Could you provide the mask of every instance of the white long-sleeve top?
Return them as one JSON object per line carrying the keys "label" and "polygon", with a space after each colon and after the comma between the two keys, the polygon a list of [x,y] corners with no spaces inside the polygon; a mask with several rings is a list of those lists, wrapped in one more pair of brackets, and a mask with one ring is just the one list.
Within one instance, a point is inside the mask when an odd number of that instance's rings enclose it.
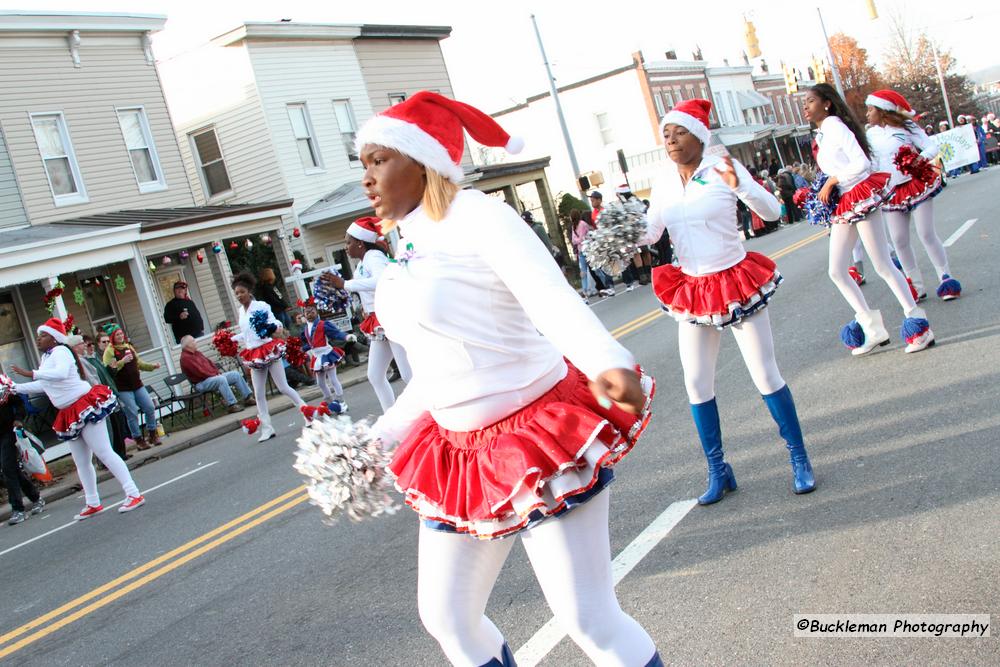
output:
{"label": "white long-sleeve top", "polygon": [[375,429],[385,442],[401,441],[418,417],[428,410],[440,425],[450,430],[471,431],[493,423],[532,403],[566,375],[565,356],[591,379],[612,368],[633,368],[635,359],[610,334],[570,286],[538,237],[507,204],[472,189],[459,192],[443,220],[436,222],[427,217],[420,206],[399,222],[403,236],[414,246],[413,258],[387,266],[376,291],[375,307],[389,338],[405,347],[414,377],[391,409],[376,423]]}
{"label": "white long-sleeve top", "polygon": [[70,349],[62,345],[58,345],[43,354],[39,368],[33,372],[33,381],[15,384],[16,391],[21,394],[45,394],[56,409],[63,409],[73,404],[91,390],[91,385],[81,378],[73,354]]}
{"label": "white long-sleeve top", "polygon": [[868,129],[866,133],[872,153],[873,169],[880,172],[886,172],[891,174],[891,184],[895,186],[910,181],[913,177],[901,173],[894,164],[894,159],[900,148],[905,145],[913,146],[925,159],[933,159],[939,153],[939,147],[931,141],[922,128],[909,121],[905,127],[881,126],[874,126]]}
{"label": "white long-sleeve top", "polygon": [[254,349],[263,345],[271,340],[271,336],[260,338],[250,323],[250,317],[254,312],[263,311],[267,313],[267,321],[277,325],[278,329],[282,328],[281,322],[275,318],[269,304],[255,299],[251,301],[248,307],[240,306],[239,326],[240,332],[232,337],[236,343],[242,343],[246,349]]}
{"label": "white long-sleeve top", "polygon": [[365,254],[357,268],[357,278],[345,281],[343,288],[349,292],[358,294],[362,305],[366,313],[375,312],[374,308],[376,287],[380,277],[390,262],[386,254],[380,251],[370,249]]}
{"label": "white long-sleeve top", "polygon": [[681,270],[688,275],[697,276],[711,274],[730,268],[744,259],[746,255],[738,230],[737,199],[741,200],[764,220],[774,220],[780,217],[780,204],[774,196],[754,180],[743,165],[733,159],[733,166],[739,180],[736,191],[726,185],[716,167],[724,168],[722,157],[705,156],[687,184],[683,183],[677,167],[672,162],[654,183],[647,213],[647,232],[640,245],[654,244],[662,235],[664,228],[668,230]]}
{"label": "white long-sleeve top", "polygon": [[855,136],[839,117],[830,115],[822,121],[816,134],[818,149],[816,159],[818,165],[823,172],[838,179],[838,186],[842,192],[846,192],[867,178],[872,172],[870,160],[865,154]]}

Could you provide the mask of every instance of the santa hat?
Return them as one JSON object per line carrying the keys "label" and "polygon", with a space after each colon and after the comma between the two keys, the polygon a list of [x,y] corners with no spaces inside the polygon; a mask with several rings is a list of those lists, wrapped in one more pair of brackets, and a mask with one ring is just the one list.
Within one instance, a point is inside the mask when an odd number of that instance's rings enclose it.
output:
{"label": "santa hat", "polygon": [[426,91],[420,91],[404,101],[373,117],[361,129],[356,138],[357,151],[369,144],[390,148],[408,156],[428,168],[432,169],[456,184],[465,176],[461,167],[464,144],[463,128],[478,143],[491,147],[503,147],[510,153],[518,153],[523,147],[523,140],[509,135],[494,119],[472,106]]}
{"label": "santa hat", "polygon": [[693,134],[707,147],[710,135],[709,128],[709,116],[712,106],[710,101],[702,99],[692,99],[683,101],[677,105],[665,115],[660,124],[661,134],[666,125],[673,124],[683,127]]}
{"label": "santa hat", "polygon": [[36,333],[47,333],[59,343],[64,344],[67,342],[67,333],[63,322],[59,318],[51,317],[43,324],[38,327]]}
{"label": "santa hat", "polygon": [[381,238],[381,218],[371,216],[359,218],[350,224],[346,233],[355,238],[368,243],[377,243]]}
{"label": "santa hat", "polygon": [[868,95],[866,99],[865,104],[882,110],[899,113],[907,117],[912,117],[916,114],[904,96],[895,91],[886,89],[875,91]]}
{"label": "santa hat", "polygon": [[622,194],[631,193],[631,187],[627,184],[623,184],[616,187],[616,194]]}
{"label": "santa hat", "polygon": [[297,305],[301,308],[305,308],[316,307],[315,297],[311,296],[305,300],[301,299],[297,300]]}

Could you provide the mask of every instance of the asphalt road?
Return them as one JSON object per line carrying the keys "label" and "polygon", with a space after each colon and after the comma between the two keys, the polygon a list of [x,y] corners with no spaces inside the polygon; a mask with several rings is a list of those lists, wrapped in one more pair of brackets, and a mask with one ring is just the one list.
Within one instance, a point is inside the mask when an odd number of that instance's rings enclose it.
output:
{"label": "asphalt road", "polygon": [[[818,639],[793,637],[793,616],[808,613],[988,613],[1000,619],[1000,474],[996,465],[1000,435],[1000,278],[1000,233],[992,196],[1000,184],[1000,168],[955,180],[936,201],[939,234],[947,239],[969,219],[979,218],[949,249],[953,272],[964,284],[963,298],[946,304],[932,296],[925,305],[939,344],[927,352],[905,356],[897,333],[902,316],[886,285],[872,274],[864,291],[871,304],[882,309],[893,344],[857,360],[839,343],[838,330],[852,315],[826,275],[826,241],[816,228],[798,224],[746,244],[749,249],[775,255],[786,281],[769,307],[781,369],[794,393],[820,488],[809,496],[792,495],[786,451],[728,333],[724,338],[716,384],[727,454],[738,477],[739,490],[711,508],[693,507],[617,586],[622,605],[650,631],[668,664],[999,664],[997,637],[980,639]],[[0,663],[23,665],[443,665],[445,659],[416,619],[416,518],[409,510],[367,523],[326,525],[306,502],[291,464],[298,419],[288,411],[275,418],[280,437],[262,446],[237,431],[133,472],[149,503],[131,514],[108,512],[78,525],[71,521],[83,500],[62,500],[18,527],[0,526],[0,564],[3,568]],[[657,309],[654,297],[644,288],[594,304],[597,313],[658,379],[654,420],[639,447],[621,464],[612,492],[612,552],[617,555],[667,507],[702,493],[705,467],[688,410],[676,348],[676,325],[664,316],[622,327]],[[489,613],[516,651],[551,618],[520,546],[515,547],[491,599]],[[564,639],[540,661],[545,665],[588,665],[576,646]],[[347,390],[354,416],[375,412],[377,404],[368,384]],[[122,499],[114,481],[101,485],[106,505]],[[918,246],[925,277],[934,271]]]}

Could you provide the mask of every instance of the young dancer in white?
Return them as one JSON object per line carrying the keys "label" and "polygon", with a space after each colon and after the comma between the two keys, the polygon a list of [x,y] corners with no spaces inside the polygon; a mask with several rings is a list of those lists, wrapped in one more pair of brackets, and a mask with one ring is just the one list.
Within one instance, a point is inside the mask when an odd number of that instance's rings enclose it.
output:
{"label": "young dancer in white", "polygon": [[776,220],[780,215],[780,204],[773,194],[757,183],[738,160],[703,155],[710,136],[708,127],[711,102],[694,98],[676,105],[661,122],[665,148],[673,163],[654,184],[647,216],[647,234],[640,244],[655,243],[667,228],[680,266],[664,265],[653,269],[653,290],[665,309],[677,320],[680,355],[691,411],[708,464],[708,489],[697,501],[703,505],[717,502],[737,487],[732,468],[724,461],[719,413],[715,396],[715,375],[723,327],[732,331],[751,376],[789,449],[795,494],[814,491],[815,480],[805,447],[792,395],[777,366],[768,312],[765,307],[782,279],[772,260],[758,253],[745,251],[734,223],[739,199],[764,220]]}
{"label": "young dancer in white", "polygon": [[343,388],[338,378],[336,366],[344,355],[343,350],[332,346],[329,341],[354,342],[357,338],[352,334],[345,334],[331,322],[322,320],[319,316],[314,297],[297,303],[303,308],[306,324],[301,334],[302,349],[309,354],[310,364],[325,400],[329,405],[336,401],[339,405],[339,413],[348,412],[348,405],[343,399]]}
{"label": "young dancer in white", "polygon": [[271,337],[283,326],[274,316],[269,305],[265,302],[254,299],[253,292],[257,281],[251,274],[244,272],[233,277],[231,284],[235,297],[240,305],[239,322],[240,333],[233,336],[233,341],[243,344],[244,348],[239,354],[241,360],[250,370],[261,430],[258,442],[263,442],[276,436],[271,420],[267,403],[267,379],[269,375],[279,391],[294,402],[301,409],[307,405],[295,390],[288,385],[282,360],[285,353],[285,342]]}
{"label": "young dancer in white", "polygon": [[408,383],[412,376],[404,347],[387,338],[374,309],[376,287],[383,272],[390,261],[387,254],[387,247],[381,234],[379,217],[361,217],[349,226],[346,236],[346,251],[350,257],[362,260],[356,269],[357,277],[349,280],[330,274],[322,274],[320,279],[328,282],[337,288],[358,294],[367,317],[360,325],[361,331],[369,336],[368,371],[368,380],[374,390],[384,413],[395,402],[395,395],[386,376],[393,358],[404,382]]}
{"label": "young dancer in white", "polygon": [[804,102],[804,117],[818,127],[816,157],[819,168],[829,177],[817,197],[825,204],[830,202],[836,187],[841,195],[831,220],[829,276],[855,313],[855,320],[844,327],[840,336],[855,356],[865,354],[890,341],[880,312],[869,307],[858,285],[849,273],[852,249],[859,235],[876,272],[888,285],[905,312],[900,334],[906,342],[905,353],[920,351],[933,344],[934,338],[924,311],[917,306],[904,276],[891,261],[883,223],[871,216],[891,194],[890,174],[872,171],[867,141],[860,125],[837,92],[827,84],[818,84],[807,91]]}
{"label": "young dancer in white", "polygon": [[102,385],[91,386],[87,381],[79,359],[66,344],[67,338],[64,324],[58,318],[50,318],[46,323],[38,327],[36,344],[42,355],[39,369],[31,371],[12,365],[14,372],[34,381],[14,385],[19,394],[46,394],[53,406],[59,410],[52,428],[61,440],[68,441],[71,453],[85,496],[85,507],[75,518],[81,521],[104,510],[98,491],[96,473],[92,459],[95,454],[122,486],[126,499],[119,507],[118,512],[128,512],[145,504],[145,499],[138,489],[124,461],[113,451],[108,430],[103,420],[116,409],[116,398],[109,387]]}
{"label": "young dancer in white", "polygon": [[939,169],[935,181],[926,183],[900,172],[893,161],[902,147],[909,146],[927,160],[934,160],[940,149],[912,119],[914,112],[905,98],[893,90],[878,90],[869,95],[866,100],[866,118],[870,126],[866,134],[872,149],[872,160],[876,169],[892,174],[892,184],[896,186],[892,196],[881,208],[904,273],[912,282],[919,302],[927,297],[922,273],[918,266],[911,240],[911,221],[938,275],[937,295],[944,300],[956,299],[961,293],[961,284],[951,276],[947,254],[934,226],[933,198],[943,189]]}
{"label": "young dancer in white", "polygon": [[479,143],[516,149],[515,142],[490,118],[473,107],[422,91],[370,120],[359,132],[358,143],[365,172],[362,183],[378,215],[397,224],[411,249],[384,270],[374,304],[388,335],[405,346],[414,369],[413,380],[374,428],[387,447],[400,441],[390,466],[407,501],[423,518],[419,536],[418,608],[424,625],[455,666],[513,665],[513,658],[498,628],[484,615],[487,600],[514,541],[501,536],[519,534],[544,593],[561,626],[595,664],[622,667],[661,665],[650,636],[618,606],[613,586],[608,533],[608,493],[602,490],[613,474],[610,467],[630,450],[647,421],[649,401],[631,355],[610,335],[572,289],[537,236],[509,206],[476,190],[460,190],[463,128]]}

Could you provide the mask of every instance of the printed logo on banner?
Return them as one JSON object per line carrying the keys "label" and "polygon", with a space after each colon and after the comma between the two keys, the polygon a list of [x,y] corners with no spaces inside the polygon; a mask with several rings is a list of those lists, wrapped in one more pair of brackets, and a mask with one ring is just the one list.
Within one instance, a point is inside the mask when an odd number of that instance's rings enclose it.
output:
{"label": "printed logo on banner", "polygon": [[978,162],[980,158],[978,147],[973,129],[970,125],[964,125],[951,130],[930,136],[931,140],[939,146],[941,158],[944,162],[945,170],[950,171]]}

